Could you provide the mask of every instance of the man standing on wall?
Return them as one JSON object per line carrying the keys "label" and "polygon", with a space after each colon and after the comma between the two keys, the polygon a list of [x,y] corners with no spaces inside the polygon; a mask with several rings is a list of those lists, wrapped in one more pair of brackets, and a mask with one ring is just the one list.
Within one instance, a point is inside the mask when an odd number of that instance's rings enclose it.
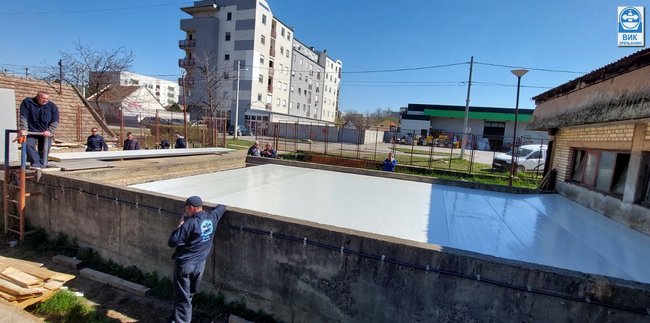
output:
{"label": "man standing on wall", "polygon": [[58,108],[54,103],[49,101],[49,94],[40,90],[34,98],[25,98],[20,105],[20,136],[26,136],[28,132],[39,132],[43,136],[35,136],[31,135],[27,136],[27,158],[32,168],[41,168],[47,165],[48,154],[51,143],[51,138],[58,127],[59,119],[59,113]]}
{"label": "man standing on wall", "polygon": [[203,211],[202,200],[197,196],[190,196],[185,203],[185,212],[181,218],[178,226],[171,234],[168,241],[168,246],[176,249],[172,257],[175,261],[174,274],[174,308],[167,322],[191,322],[192,314],[192,298],[199,288],[206,260],[210,253],[217,224],[225,212],[225,205],[218,205],[210,211]]}

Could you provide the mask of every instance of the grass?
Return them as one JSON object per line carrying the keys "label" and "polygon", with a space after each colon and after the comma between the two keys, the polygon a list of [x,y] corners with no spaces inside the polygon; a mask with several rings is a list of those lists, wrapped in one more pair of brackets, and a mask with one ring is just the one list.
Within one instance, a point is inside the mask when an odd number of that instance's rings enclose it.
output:
{"label": "grass", "polygon": [[99,312],[93,307],[89,305],[83,297],[76,296],[75,294],[67,290],[58,290],[52,297],[36,306],[34,313],[44,318],[49,322],[97,322],[101,323],[106,322],[120,322],[118,320],[107,318],[104,314]]}
{"label": "grass", "polygon": [[243,150],[247,149],[251,146],[253,145],[254,141],[242,139],[236,138],[238,139],[232,139],[232,137],[228,138],[227,137],[226,143],[227,143],[226,147],[232,149]]}

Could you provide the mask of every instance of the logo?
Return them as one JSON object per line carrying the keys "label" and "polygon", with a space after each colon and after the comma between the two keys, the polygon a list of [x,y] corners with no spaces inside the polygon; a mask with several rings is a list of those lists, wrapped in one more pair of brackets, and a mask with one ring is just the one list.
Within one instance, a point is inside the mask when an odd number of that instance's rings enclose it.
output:
{"label": "logo", "polygon": [[213,224],[211,220],[206,219],[201,222],[201,238],[202,238],[201,242],[204,242],[209,241],[213,232]]}
{"label": "logo", "polygon": [[644,47],[644,7],[640,6],[634,7],[618,7],[618,47]]}

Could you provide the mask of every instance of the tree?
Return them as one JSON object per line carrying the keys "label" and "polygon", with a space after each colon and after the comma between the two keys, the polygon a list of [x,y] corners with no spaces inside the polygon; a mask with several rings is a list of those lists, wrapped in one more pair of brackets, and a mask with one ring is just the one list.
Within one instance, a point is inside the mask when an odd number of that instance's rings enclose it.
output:
{"label": "tree", "polygon": [[217,57],[215,52],[211,50],[201,50],[196,56],[195,61],[195,65],[187,68],[188,71],[185,82],[189,90],[187,97],[188,105],[193,106],[200,106],[205,108],[211,116],[218,116],[227,105],[227,103],[232,100],[227,96],[229,92],[219,93],[220,89],[224,88],[230,78],[230,69],[219,69],[217,63]]}
{"label": "tree", "polygon": [[[115,49],[96,49],[77,41],[72,52],[61,52],[61,58],[64,81],[76,87],[79,92],[85,97],[92,95],[96,107],[98,107],[102,93],[111,82],[107,76],[108,72],[128,70],[135,58],[134,52],[123,47]],[[59,77],[59,66],[51,68],[51,75],[57,78]]]}

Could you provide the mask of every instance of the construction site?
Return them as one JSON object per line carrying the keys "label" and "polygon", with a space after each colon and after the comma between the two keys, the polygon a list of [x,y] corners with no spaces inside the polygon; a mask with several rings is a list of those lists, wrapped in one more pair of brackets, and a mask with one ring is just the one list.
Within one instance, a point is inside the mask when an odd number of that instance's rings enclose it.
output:
{"label": "construction site", "polygon": [[[5,126],[5,173],[3,185],[5,233],[19,242],[28,232],[27,223],[52,235],[62,233],[74,239],[80,247],[93,249],[105,260],[170,277],[174,267],[166,241],[183,211],[184,200],[191,195],[201,195],[208,206],[227,204],[227,212],[218,227],[203,278],[205,292],[224,295],[227,300],[245,303],[248,308],[264,311],[280,321],[403,322],[434,321],[478,322],[567,321],[632,322],[647,321],[650,307],[649,236],[591,210],[556,193],[339,166],[246,156],[244,152],[220,147],[164,150],[114,151],[96,153],[53,151],[48,169],[28,171],[23,163],[6,155],[20,154],[14,142],[16,120],[8,120]],[[89,106],[62,103],[60,138],[75,137],[93,127],[103,127],[99,119],[75,122]],[[13,88],[3,92],[3,104],[12,107],[31,92],[21,93]],[[51,100],[63,103],[67,97],[53,88]]]}

